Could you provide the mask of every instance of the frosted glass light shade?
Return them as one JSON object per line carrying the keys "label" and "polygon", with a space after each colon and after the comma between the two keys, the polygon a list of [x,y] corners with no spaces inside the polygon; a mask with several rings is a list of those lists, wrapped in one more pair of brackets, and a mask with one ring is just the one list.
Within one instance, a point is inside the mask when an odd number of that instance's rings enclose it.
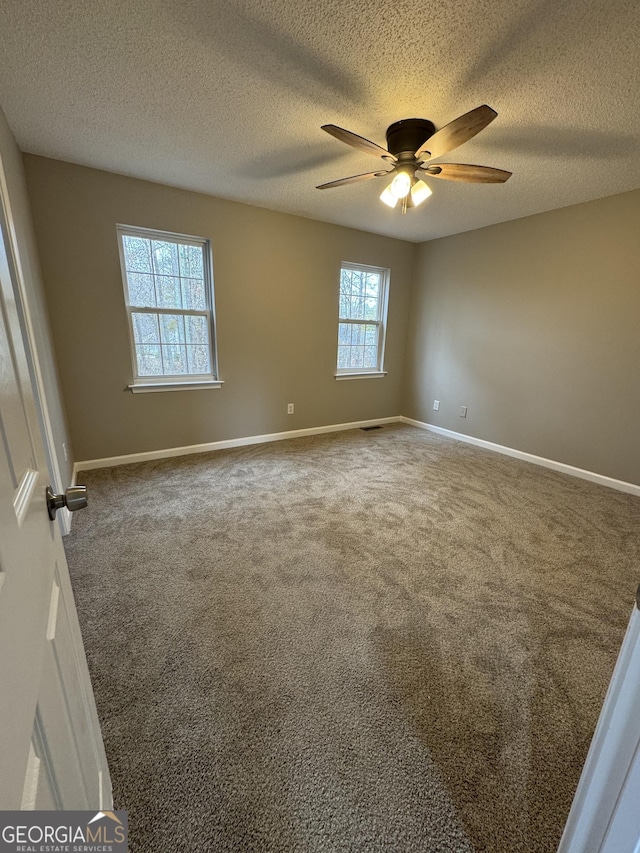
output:
{"label": "frosted glass light shade", "polygon": [[405,198],[410,193],[412,181],[410,176],[406,171],[401,171],[396,174],[389,187],[391,193],[399,199]]}
{"label": "frosted glass light shade", "polygon": [[391,192],[390,185],[380,194],[380,200],[390,208],[395,208],[399,200],[400,199]]}
{"label": "frosted glass light shade", "polygon": [[432,193],[432,191],[428,185],[419,179],[411,189],[411,196],[414,206],[417,206],[426,200]]}

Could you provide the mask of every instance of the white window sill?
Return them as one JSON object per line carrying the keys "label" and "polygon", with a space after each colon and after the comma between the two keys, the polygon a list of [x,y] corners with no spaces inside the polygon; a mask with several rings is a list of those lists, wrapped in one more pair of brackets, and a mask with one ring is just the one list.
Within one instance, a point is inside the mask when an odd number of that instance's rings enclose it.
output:
{"label": "white window sill", "polygon": [[142,393],[172,391],[209,389],[220,388],[224,383],[220,380],[207,380],[203,381],[189,382],[143,383],[133,383],[127,387],[134,393]]}
{"label": "white window sill", "polygon": [[365,372],[343,372],[334,374],[336,380],[347,380],[367,378],[381,378],[387,375],[387,371],[373,371],[369,372],[363,371]]}

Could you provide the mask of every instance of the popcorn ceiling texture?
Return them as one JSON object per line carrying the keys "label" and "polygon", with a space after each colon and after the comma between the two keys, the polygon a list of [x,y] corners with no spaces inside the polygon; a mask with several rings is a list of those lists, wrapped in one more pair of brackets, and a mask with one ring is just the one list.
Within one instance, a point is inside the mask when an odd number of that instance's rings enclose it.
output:
{"label": "popcorn ceiling texture", "polygon": [[[637,45],[640,40],[640,12],[636,0],[586,0],[558,5],[554,0],[470,0],[466,2],[402,0],[391,5],[380,0],[267,0],[231,3],[226,0],[58,0],[4,0],[0,7],[3,49],[0,64],[1,104],[22,150],[418,242],[640,187]],[[422,209],[404,217],[377,202],[383,179],[321,192],[316,184],[375,169],[377,162],[321,132],[320,125],[333,122],[384,145],[386,126],[403,117],[425,117],[440,127],[480,103],[488,103],[500,113],[490,128],[443,160],[498,166],[515,174],[505,186],[475,186],[432,180],[433,196]]]}
{"label": "popcorn ceiling texture", "polygon": [[556,850],[633,603],[640,552],[640,499],[411,427],[396,425],[366,432],[358,430],[82,473],[91,497],[66,540],[70,569],[118,808],[129,809],[131,853],[335,853],[552,853]]}

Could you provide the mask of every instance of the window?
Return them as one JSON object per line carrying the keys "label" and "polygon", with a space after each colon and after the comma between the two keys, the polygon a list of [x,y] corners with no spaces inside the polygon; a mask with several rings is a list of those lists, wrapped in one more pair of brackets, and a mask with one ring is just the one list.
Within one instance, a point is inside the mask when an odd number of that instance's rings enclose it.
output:
{"label": "window", "polygon": [[343,263],[340,273],[337,370],[336,379],[384,375],[383,364],[389,271],[383,268]]}
{"label": "window", "polygon": [[204,239],[119,225],[117,229],[132,352],[133,374],[132,392],[220,386],[217,374],[215,347],[211,253],[209,242]]}

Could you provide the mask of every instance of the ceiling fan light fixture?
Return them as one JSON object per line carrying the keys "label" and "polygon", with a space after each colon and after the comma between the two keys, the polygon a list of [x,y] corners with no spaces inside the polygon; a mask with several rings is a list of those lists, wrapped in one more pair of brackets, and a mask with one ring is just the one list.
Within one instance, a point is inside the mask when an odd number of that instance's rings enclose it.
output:
{"label": "ceiling fan light fixture", "polygon": [[388,188],[391,193],[398,199],[406,198],[410,193],[412,186],[412,178],[408,172],[404,171],[398,171]]}
{"label": "ceiling fan light fixture", "polygon": [[396,207],[399,201],[402,201],[404,207],[412,190],[415,180],[412,174],[408,171],[404,169],[397,171],[393,179],[380,196],[380,200],[392,209]]}
{"label": "ceiling fan light fixture", "polygon": [[380,194],[380,200],[386,205],[392,209],[395,208],[399,200],[399,198],[391,192],[390,185]]}
{"label": "ceiling fan light fixture", "polygon": [[410,172],[403,170],[397,172],[391,183],[385,189],[380,196],[380,200],[389,207],[393,209],[397,206],[398,202],[402,202],[402,210],[406,213],[409,197],[413,207],[417,207],[427,199],[432,193],[431,189],[426,183],[414,176]]}
{"label": "ceiling fan light fixture", "polygon": [[417,207],[419,205],[432,195],[432,191],[428,185],[421,180],[417,180],[411,189],[411,198],[413,202],[413,205]]}
{"label": "ceiling fan light fixture", "polygon": [[387,164],[391,164],[392,168],[374,172],[370,172],[321,184],[317,189],[326,189],[393,174],[391,182],[380,195],[380,200],[391,209],[399,207],[404,215],[408,209],[421,205],[432,193],[431,189],[422,178],[425,174],[444,180],[481,184],[492,183],[503,183],[511,177],[511,172],[491,167],[468,164],[432,162],[471,139],[490,124],[497,116],[496,111],[484,104],[453,120],[436,131],[434,123],[426,119],[411,118],[398,121],[386,128],[387,148],[330,123],[321,128],[332,136],[358,150],[382,159]]}

